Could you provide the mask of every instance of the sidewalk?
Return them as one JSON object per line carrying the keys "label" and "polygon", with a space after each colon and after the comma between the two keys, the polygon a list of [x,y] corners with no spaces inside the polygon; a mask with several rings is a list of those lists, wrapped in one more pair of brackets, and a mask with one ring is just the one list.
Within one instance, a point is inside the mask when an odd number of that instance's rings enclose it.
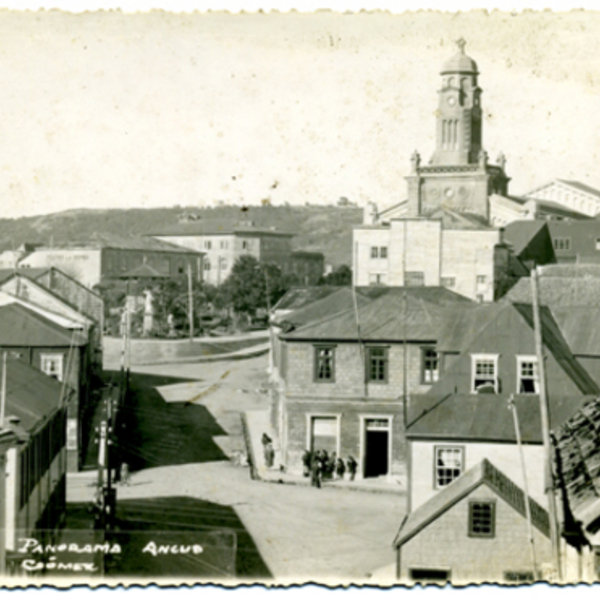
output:
{"label": "sidewalk", "polygon": [[[256,477],[264,482],[297,485],[310,486],[310,477],[304,477],[300,474],[282,471],[279,466],[283,463],[281,446],[277,434],[271,425],[268,411],[246,411],[243,415],[247,426],[249,442],[248,454],[255,468]],[[380,478],[348,480],[324,479],[322,483],[322,487],[378,493],[398,494],[402,495],[406,494],[406,488],[399,478],[394,476],[388,477],[378,477]],[[275,452],[274,466],[267,469],[261,440],[264,432],[273,440]]]}

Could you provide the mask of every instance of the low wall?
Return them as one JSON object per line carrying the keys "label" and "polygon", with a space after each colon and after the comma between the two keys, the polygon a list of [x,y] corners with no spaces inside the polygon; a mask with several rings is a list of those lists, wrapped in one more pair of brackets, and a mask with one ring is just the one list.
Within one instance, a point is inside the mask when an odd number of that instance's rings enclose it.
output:
{"label": "low wall", "polygon": [[[225,355],[262,345],[269,341],[269,332],[257,332],[224,338],[197,338],[192,342],[184,339],[172,340],[142,339],[131,339],[130,344],[130,366],[138,365],[161,364],[172,362],[180,362],[185,359],[192,361],[212,356]],[[115,369],[120,366],[123,343],[121,338],[105,336],[103,340],[103,356],[105,369]]]}

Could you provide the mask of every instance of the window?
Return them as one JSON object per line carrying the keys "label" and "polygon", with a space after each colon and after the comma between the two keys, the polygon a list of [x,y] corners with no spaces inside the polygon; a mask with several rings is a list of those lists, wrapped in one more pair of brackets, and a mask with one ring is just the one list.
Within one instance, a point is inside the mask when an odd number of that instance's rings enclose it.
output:
{"label": "window", "polygon": [[472,355],[472,393],[498,393],[497,355]]}
{"label": "window", "polygon": [[387,382],[388,372],[388,348],[368,348],[367,375],[368,382]]}
{"label": "window", "polygon": [[424,272],[406,271],[404,277],[404,285],[408,287],[417,287],[424,286],[425,283]]}
{"label": "window", "polygon": [[438,381],[439,375],[439,357],[437,351],[432,348],[422,348],[422,362],[421,383],[430,384]]}
{"label": "window", "polygon": [[495,534],[495,502],[489,502],[473,501],[469,503],[469,528],[468,532],[470,537],[480,537],[493,538]]}
{"label": "window", "polygon": [[477,275],[476,278],[476,284],[479,285],[484,285],[486,282],[486,276],[484,275]]}
{"label": "window", "polygon": [[505,571],[503,575],[504,580],[508,582],[521,583],[530,582],[534,582],[534,575],[533,571]]}
{"label": "window", "polygon": [[372,247],[371,248],[371,258],[378,258],[379,256],[379,248],[374,246]]}
{"label": "window", "polygon": [[451,288],[455,287],[456,283],[456,278],[454,277],[441,277],[441,286],[444,287]]}
{"label": "window", "polygon": [[596,250],[600,250],[600,238],[596,238],[595,241],[595,248]]}
{"label": "window", "polygon": [[242,243],[242,249],[247,250],[249,249],[248,241],[244,240]]}
{"label": "window", "polygon": [[379,254],[380,252],[380,258],[387,258],[388,254],[388,248],[386,247],[380,247]]}
{"label": "window", "polygon": [[204,245],[205,249],[211,249],[212,247],[212,242],[207,240],[207,241],[204,242]]}
{"label": "window", "polygon": [[335,348],[331,347],[317,347],[315,350],[315,380],[319,382],[333,382],[335,374],[334,355]]}
{"label": "window", "polygon": [[220,242],[220,249],[228,249],[228,242],[223,240],[221,241]]}
{"label": "window", "polygon": [[220,268],[221,270],[225,270],[228,268],[227,259],[225,258],[220,258]]}
{"label": "window", "polygon": [[41,370],[47,375],[61,381],[63,380],[63,360],[64,358],[63,354],[41,354]]}
{"label": "window", "polygon": [[484,295],[482,294],[477,294],[476,297],[476,302],[479,303],[483,303],[484,301]]}
{"label": "window", "polygon": [[519,394],[538,393],[537,357],[517,357],[517,375],[518,379],[517,384],[517,391]]}
{"label": "window", "polygon": [[553,243],[555,250],[571,250],[571,237],[555,237]]}
{"label": "window", "polygon": [[443,488],[459,477],[462,473],[464,468],[464,448],[457,446],[435,446],[435,489]]}
{"label": "window", "polygon": [[204,263],[204,269],[205,271],[209,271],[211,268],[210,262],[209,260],[205,260]]}

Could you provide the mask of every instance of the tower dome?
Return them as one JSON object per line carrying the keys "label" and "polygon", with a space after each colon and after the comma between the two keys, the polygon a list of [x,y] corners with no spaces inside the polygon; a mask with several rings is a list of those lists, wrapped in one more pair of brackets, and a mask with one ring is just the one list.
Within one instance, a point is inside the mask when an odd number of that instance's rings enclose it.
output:
{"label": "tower dome", "polygon": [[476,62],[465,54],[464,48],[466,44],[465,40],[462,38],[456,42],[459,49],[453,56],[444,63],[441,72],[442,75],[451,73],[455,73],[478,74]]}

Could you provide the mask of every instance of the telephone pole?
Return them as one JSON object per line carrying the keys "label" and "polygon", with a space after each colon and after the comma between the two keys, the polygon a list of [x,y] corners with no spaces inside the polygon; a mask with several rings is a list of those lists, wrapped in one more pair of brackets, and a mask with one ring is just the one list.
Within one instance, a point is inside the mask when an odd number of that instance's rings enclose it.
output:
{"label": "telephone pole", "polygon": [[188,260],[187,270],[188,280],[188,305],[189,327],[189,336],[190,342],[193,342],[194,332],[194,317],[193,294],[192,271],[191,264]]}

